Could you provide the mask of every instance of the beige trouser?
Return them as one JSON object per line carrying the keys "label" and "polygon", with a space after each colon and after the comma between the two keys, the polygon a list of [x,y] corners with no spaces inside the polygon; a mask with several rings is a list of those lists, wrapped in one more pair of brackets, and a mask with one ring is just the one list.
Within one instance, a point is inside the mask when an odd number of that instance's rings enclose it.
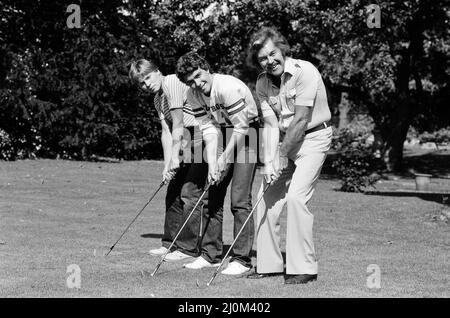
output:
{"label": "beige trouser", "polygon": [[[307,204],[311,198],[323,164],[331,144],[332,128],[328,127],[324,129],[308,134],[295,150],[289,154],[289,164],[280,177],[267,191],[256,209],[257,268],[257,273],[283,272],[284,267],[280,244],[280,215],[285,204],[287,204],[286,262],[286,274],[317,274],[318,268],[313,241],[313,215],[308,209]],[[265,184],[263,180],[258,196],[262,194]]]}

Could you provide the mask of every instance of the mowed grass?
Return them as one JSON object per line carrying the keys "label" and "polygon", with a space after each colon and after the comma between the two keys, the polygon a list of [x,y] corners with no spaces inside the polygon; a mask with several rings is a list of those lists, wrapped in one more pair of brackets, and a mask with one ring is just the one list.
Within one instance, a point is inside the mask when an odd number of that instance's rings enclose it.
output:
{"label": "mowed grass", "polygon": [[[0,162],[0,297],[174,297],[178,298],[219,297],[279,298],[290,297],[450,297],[450,230],[448,224],[430,221],[429,215],[443,210],[441,204],[414,197],[388,197],[338,192],[339,181],[321,179],[310,205],[315,217],[314,233],[316,250],[319,261],[319,280],[308,285],[284,285],[282,277],[254,280],[218,275],[210,287],[198,289],[196,281],[203,287],[213,274],[214,269],[195,271],[182,268],[183,262],[163,263],[155,277],[150,276],[159,259],[149,255],[147,250],[159,246],[163,228],[165,187],[160,191],[108,257],[103,256],[159,185],[163,163],[156,161],[140,161],[116,163],[100,163],[54,160],[27,160],[14,162]],[[224,218],[224,242],[228,247],[232,241],[232,217],[227,196]],[[81,270],[81,288],[68,288],[67,279],[73,272],[66,272],[70,264],[77,264]],[[381,270],[381,288],[368,288],[367,282],[373,273],[367,270],[370,264],[376,264]],[[262,179],[258,172],[253,188],[254,202]],[[282,213],[282,247],[284,251],[286,214]]]}

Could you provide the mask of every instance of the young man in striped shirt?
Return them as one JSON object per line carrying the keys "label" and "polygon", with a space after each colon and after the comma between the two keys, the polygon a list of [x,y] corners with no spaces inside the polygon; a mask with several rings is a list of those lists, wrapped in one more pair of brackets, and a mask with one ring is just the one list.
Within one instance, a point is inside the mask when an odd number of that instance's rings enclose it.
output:
{"label": "young man in striped shirt", "polygon": [[[217,205],[211,206],[204,215],[206,227],[201,248],[201,256],[191,263],[184,265],[188,268],[197,269],[218,265],[222,257],[223,242],[222,237],[223,203],[229,183],[231,182],[231,211],[234,217],[234,236],[240,231],[251,210],[251,192],[256,166],[257,133],[258,115],[257,106],[249,89],[241,80],[229,75],[211,73],[208,63],[197,54],[192,52],[184,55],[177,62],[177,77],[191,88],[187,91],[187,101],[192,107],[195,116],[200,126],[206,146],[206,155],[208,163],[208,181],[212,184],[209,195],[217,200]],[[253,218],[250,219],[233,247],[233,256],[227,268],[221,273],[231,275],[238,275],[246,272],[252,268],[250,254],[253,242],[254,230]],[[226,138],[223,153],[218,157],[217,147],[221,146],[220,134]],[[247,135],[251,136],[249,144],[245,145],[245,139]]]}
{"label": "young man in striped shirt", "polygon": [[[150,255],[161,256],[166,252],[187,216],[197,202],[203,191],[202,185],[207,173],[207,164],[200,162],[191,163],[190,154],[201,150],[201,134],[191,108],[186,102],[186,94],[188,87],[178,80],[175,74],[163,76],[155,62],[142,59],[131,64],[130,71],[130,78],[139,83],[142,88],[155,94],[154,101],[162,127],[161,139],[164,157],[164,167],[162,175],[164,181],[169,183],[166,196],[166,210],[162,243],[160,248],[150,250]],[[198,256],[199,236],[199,222],[202,205],[200,204],[188,223],[179,236],[174,245],[176,249],[165,256],[165,261],[176,261]],[[183,149],[181,143],[187,141],[188,145]],[[181,159],[180,153],[185,154]],[[180,163],[184,156],[184,163]]]}

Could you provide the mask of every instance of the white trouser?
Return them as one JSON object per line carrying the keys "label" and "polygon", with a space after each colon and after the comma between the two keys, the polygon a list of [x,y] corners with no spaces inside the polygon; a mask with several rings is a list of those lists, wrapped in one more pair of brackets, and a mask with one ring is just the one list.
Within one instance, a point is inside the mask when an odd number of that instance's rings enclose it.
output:
{"label": "white trouser", "polygon": [[[313,241],[313,215],[308,209],[307,204],[311,198],[328,150],[331,146],[332,128],[328,127],[324,129],[308,134],[293,152],[289,156],[289,164],[280,177],[267,191],[256,209],[257,268],[257,273],[283,272],[284,268],[282,255],[280,247],[280,215],[286,202],[287,204],[286,262],[286,274],[317,274],[318,269]],[[265,184],[263,180],[258,196],[262,194]]]}

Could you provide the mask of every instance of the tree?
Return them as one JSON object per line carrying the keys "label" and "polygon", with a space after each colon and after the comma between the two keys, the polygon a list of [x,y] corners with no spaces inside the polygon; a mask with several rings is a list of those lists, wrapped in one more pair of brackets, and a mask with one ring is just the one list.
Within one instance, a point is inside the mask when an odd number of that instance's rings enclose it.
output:
{"label": "tree", "polygon": [[[442,94],[448,97],[449,67],[449,41],[447,24],[449,8],[447,3],[443,1],[414,0],[397,2],[379,2],[382,14],[381,29],[368,29],[365,25],[365,7],[370,1],[353,1],[345,5],[337,5],[333,8],[328,6],[322,13],[325,21],[335,21],[331,24],[323,23],[331,41],[318,52],[325,69],[324,74],[334,86],[349,92],[351,97],[358,103],[365,105],[376,123],[376,128],[381,134],[384,144],[383,150],[385,161],[389,170],[401,170],[403,144],[410,125],[424,126],[418,119],[432,119],[430,109],[442,115],[447,114],[445,122],[436,120],[436,125],[448,125],[449,112],[444,110]],[[432,67],[438,58],[442,67],[438,70]]]}
{"label": "tree", "polygon": [[[16,147],[23,148],[40,155],[53,157],[59,155],[70,158],[87,159],[96,154],[129,159],[148,157],[158,158],[161,153],[154,148],[159,142],[157,137],[159,125],[150,97],[137,91],[130,83],[127,76],[127,65],[138,48],[144,47],[143,51],[150,51],[137,38],[128,36],[133,33],[133,20],[121,13],[124,5],[121,1],[105,1],[89,2],[82,5],[82,28],[69,29],[66,25],[68,1],[55,2],[42,0],[33,2],[23,1],[11,1],[6,3],[7,12],[13,15],[6,23],[7,31],[1,35],[1,48],[11,56],[6,63],[6,78],[2,92],[2,126],[16,138]],[[38,149],[19,143],[22,139],[30,143],[37,135],[41,144]]]}
{"label": "tree", "polygon": [[247,45],[251,34],[261,26],[274,26],[286,36],[292,47],[292,56],[312,61],[319,69],[330,91],[333,114],[338,112],[339,97],[347,94],[350,104],[367,111],[375,122],[375,129],[380,132],[384,157],[389,169],[401,169],[403,143],[410,124],[421,130],[431,130],[450,125],[450,113],[448,109],[449,57],[448,3],[441,0],[378,1],[381,11],[381,28],[370,29],[366,22],[368,0],[309,1],[287,0],[218,0],[214,2],[171,0],[139,0],[81,1],[81,29],[66,27],[67,7],[72,1],[20,1],[4,0],[0,18],[0,49],[1,53],[0,88],[0,127],[10,134],[16,147],[25,149],[43,156],[65,155],[74,158],[88,159],[93,154],[132,159],[161,156],[157,150],[159,125],[150,97],[137,91],[127,79],[127,65],[132,59],[153,57],[159,60],[164,73],[173,73],[178,56],[194,49],[207,58],[214,71],[236,75],[252,86],[259,72],[245,65]]}

